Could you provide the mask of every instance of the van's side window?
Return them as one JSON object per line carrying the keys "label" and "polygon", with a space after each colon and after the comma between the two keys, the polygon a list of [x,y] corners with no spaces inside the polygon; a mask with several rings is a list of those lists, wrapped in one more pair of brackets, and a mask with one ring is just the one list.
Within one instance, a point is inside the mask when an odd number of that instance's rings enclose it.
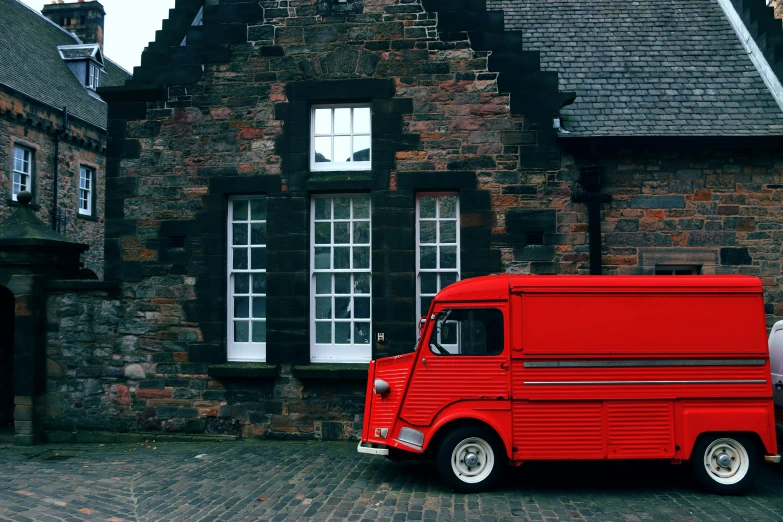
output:
{"label": "van's side window", "polygon": [[502,311],[495,309],[465,309],[460,308],[444,310],[438,314],[434,330],[430,338],[430,347],[432,352],[437,355],[495,355],[502,352],[504,344],[504,324]]}

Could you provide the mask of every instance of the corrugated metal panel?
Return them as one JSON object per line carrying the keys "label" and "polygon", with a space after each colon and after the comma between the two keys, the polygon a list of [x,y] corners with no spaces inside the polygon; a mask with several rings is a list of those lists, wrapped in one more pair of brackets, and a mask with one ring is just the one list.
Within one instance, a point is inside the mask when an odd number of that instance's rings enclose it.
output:
{"label": "corrugated metal panel", "polygon": [[426,364],[419,362],[415,370],[401,413],[402,418],[412,424],[422,426],[429,425],[439,411],[449,405],[461,400],[488,399],[508,398],[509,383],[508,378],[508,370],[501,369],[501,363],[508,360],[507,356],[426,356]]}
{"label": "corrugated metal panel", "polygon": [[606,455],[604,428],[604,406],[602,402],[556,403],[551,402],[541,403],[533,403],[525,401],[515,401],[512,406],[513,418],[513,441],[518,450],[516,456],[521,459],[603,459]]}
{"label": "corrugated metal panel", "polygon": [[391,428],[396,418],[400,401],[404,393],[408,378],[410,376],[413,357],[413,353],[408,357],[393,359],[389,362],[379,359],[377,364],[375,377],[386,381],[390,386],[390,392],[386,397],[373,393],[370,420],[370,433],[376,428]]}
{"label": "corrugated metal panel", "polygon": [[674,453],[673,428],[673,406],[671,401],[658,401],[654,402],[634,401],[622,402],[612,401],[606,403],[607,432],[608,436],[608,458],[659,458],[672,457]]}

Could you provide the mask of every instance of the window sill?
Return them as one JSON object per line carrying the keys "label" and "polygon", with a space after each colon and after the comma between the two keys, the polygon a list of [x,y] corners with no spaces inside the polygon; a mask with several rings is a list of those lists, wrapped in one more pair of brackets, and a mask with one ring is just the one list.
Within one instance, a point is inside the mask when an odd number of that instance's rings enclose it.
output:
{"label": "window sill", "polygon": [[[21,205],[16,201],[15,201],[7,197],[6,201],[7,205],[13,207],[18,207]],[[31,203],[27,206],[32,210],[39,211],[41,208],[40,204],[32,203]]]}
{"label": "window sill", "polygon": [[368,377],[368,364],[351,364],[327,363],[325,364],[315,364],[294,366],[292,372],[294,377],[301,380],[357,380],[366,381]]}
{"label": "window sill", "polygon": [[94,215],[89,215],[81,214],[77,213],[77,217],[84,220],[89,221],[96,222],[100,221],[98,217]]}
{"label": "window sill", "polygon": [[226,377],[242,378],[265,379],[271,379],[277,377],[278,369],[277,365],[269,365],[265,363],[247,362],[227,362],[229,363],[211,364],[208,369],[208,376],[217,378]]}

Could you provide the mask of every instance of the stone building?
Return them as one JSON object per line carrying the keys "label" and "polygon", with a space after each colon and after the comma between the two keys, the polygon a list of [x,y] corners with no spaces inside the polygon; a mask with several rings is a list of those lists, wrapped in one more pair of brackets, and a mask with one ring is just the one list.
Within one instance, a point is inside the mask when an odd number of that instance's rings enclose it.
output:
{"label": "stone building", "polygon": [[780,240],[783,236],[783,97],[775,57],[781,26],[763,0],[661,0],[653,3],[618,0],[297,0],[275,1],[180,0],[128,83],[101,91],[109,103],[106,215],[105,279],[117,283],[117,292],[55,288],[48,293],[48,381],[38,425],[50,441],[91,440],[97,431],[117,434],[159,432],[309,439],[355,439],[361,427],[368,360],[412,350],[417,320],[435,293],[453,280],[500,272],[543,274],[615,274],[746,273],[764,280],[769,323],[782,315]]}
{"label": "stone building", "polygon": [[[29,191],[32,195],[31,209],[43,223],[71,239],[90,246],[80,259],[86,270],[75,275],[89,278],[103,273],[103,262],[106,153],[107,139],[107,105],[95,92],[98,87],[122,84],[131,75],[102,55],[103,9],[99,2],[77,2],[48,6],[50,12],[57,12],[56,23],[16,0],[3,1],[0,11],[0,187],[0,222],[8,219],[19,207],[17,197],[20,192]],[[13,366],[13,344],[6,336],[11,332],[7,309],[13,310],[13,296],[6,295],[5,290],[14,286],[8,279],[12,273],[2,269],[4,277],[0,277],[3,313],[0,347],[0,428],[12,421],[13,405],[10,373]],[[20,342],[28,343],[29,339],[20,336]],[[89,23],[76,27],[83,20]]]}

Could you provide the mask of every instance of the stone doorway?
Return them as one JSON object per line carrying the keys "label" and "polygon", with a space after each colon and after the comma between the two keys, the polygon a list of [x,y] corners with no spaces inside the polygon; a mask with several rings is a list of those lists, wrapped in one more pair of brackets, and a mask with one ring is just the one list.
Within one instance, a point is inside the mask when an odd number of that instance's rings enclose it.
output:
{"label": "stone doorway", "polygon": [[0,443],[13,441],[14,429],[14,391],[13,386],[14,336],[15,310],[14,295],[7,288],[0,286]]}

